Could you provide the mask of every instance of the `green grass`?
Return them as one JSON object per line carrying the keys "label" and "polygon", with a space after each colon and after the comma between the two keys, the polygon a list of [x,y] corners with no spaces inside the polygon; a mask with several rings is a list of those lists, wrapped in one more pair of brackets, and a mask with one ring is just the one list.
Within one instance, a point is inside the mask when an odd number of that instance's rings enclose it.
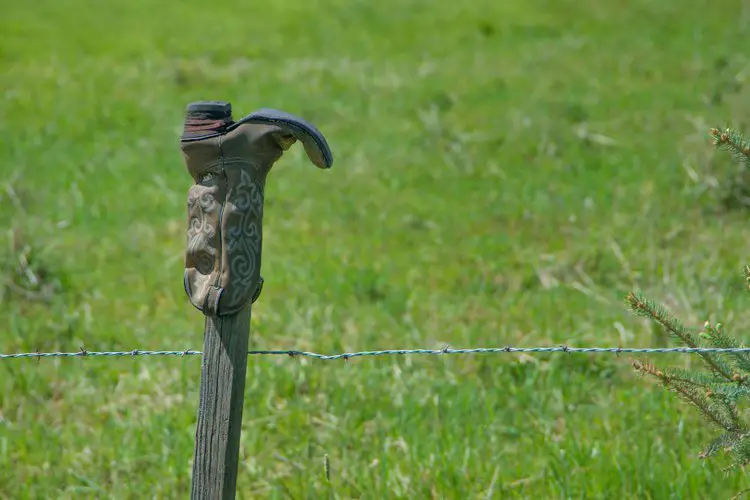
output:
{"label": "green grass", "polygon": [[[744,2],[551,0],[450,2],[341,0],[253,2],[42,1],[4,3],[0,22],[0,275],[17,285],[0,287],[0,352],[63,350],[200,349],[203,320],[184,295],[182,277],[188,177],[177,144],[187,102],[205,99],[231,100],[237,117],[260,107],[276,107],[307,118],[324,131],[335,154],[334,169],[322,173],[308,164],[298,144],[277,164],[267,182],[263,271],[267,285],[253,312],[253,347],[331,352],[388,348],[570,345],[647,347],[661,342],[649,324],[627,313],[623,298],[638,288],[691,325],[718,318],[739,337],[750,316],[741,276],[750,234],[746,211],[722,211],[703,172],[732,164],[728,155],[712,151],[707,129],[725,122],[750,131],[747,41],[750,14]],[[267,357],[249,360],[237,498],[726,498],[749,484],[744,475],[721,476],[722,458],[702,463],[696,454],[713,434],[691,409],[634,375],[625,357],[552,354],[364,359],[333,363]],[[189,493],[200,358],[30,359],[0,362],[0,498],[185,498]],[[29,283],[16,272],[24,254],[44,289],[29,298],[17,289]],[[686,356],[661,356],[660,364],[696,363]],[[325,481],[323,458],[331,459],[330,483]]]}

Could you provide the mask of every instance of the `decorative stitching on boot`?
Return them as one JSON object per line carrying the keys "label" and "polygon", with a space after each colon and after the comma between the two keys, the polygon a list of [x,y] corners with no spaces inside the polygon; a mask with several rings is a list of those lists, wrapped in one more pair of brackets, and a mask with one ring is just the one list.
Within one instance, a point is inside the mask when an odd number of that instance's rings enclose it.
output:
{"label": "decorative stitching on boot", "polygon": [[225,212],[225,220],[221,222],[226,229],[224,241],[227,246],[226,253],[232,285],[225,294],[222,308],[226,310],[239,308],[248,300],[247,293],[259,275],[261,244],[262,246],[262,224],[265,175],[252,163],[245,160],[237,161],[233,159],[233,163],[239,170],[239,181],[227,194],[227,205],[231,208]]}

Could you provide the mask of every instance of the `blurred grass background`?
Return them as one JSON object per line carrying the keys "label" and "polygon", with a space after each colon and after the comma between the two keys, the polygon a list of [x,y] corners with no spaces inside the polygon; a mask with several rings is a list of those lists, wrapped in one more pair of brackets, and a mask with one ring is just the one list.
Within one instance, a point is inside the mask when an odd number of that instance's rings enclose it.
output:
{"label": "blurred grass background", "polygon": [[[735,169],[728,155],[714,153],[707,139],[708,128],[725,122],[748,131],[748,59],[741,42],[747,40],[750,2],[549,0],[452,2],[339,0],[250,2],[40,0],[36,2],[3,2],[0,20],[0,351],[201,349],[202,320],[184,295],[182,278],[188,176],[177,146],[186,103],[210,98],[232,102],[236,118],[261,107],[275,107],[310,119],[327,137],[336,158],[332,171],[311,168],[298,144],[276,165],[267,182],[262,296],[253,309],[253,347],[332,352],[389,348],[559,345],[647,347],[664,341],[649,325],[627,313],[623,299],[630,290],[642,290],[691,325],[716,318],[737,334],[749,319],[740,271],[747,262],[747,208],[727,202],[720,185]],[[337,363],[268,358],[250,359],[237,498],[726,498],[748,484],[744,474],[721,477],[721,459],[703,464],[696,453],[712,434],[693,411],[634,375],[625,356],[498,356],[366,359]],[[0,498],[185,498],[189,491],[200,358],[10,360],[0,363]],[[660,363],[688,364],[695,359],[660,356]],[[322,463],[328,454],[332,479],[326,483]]]}

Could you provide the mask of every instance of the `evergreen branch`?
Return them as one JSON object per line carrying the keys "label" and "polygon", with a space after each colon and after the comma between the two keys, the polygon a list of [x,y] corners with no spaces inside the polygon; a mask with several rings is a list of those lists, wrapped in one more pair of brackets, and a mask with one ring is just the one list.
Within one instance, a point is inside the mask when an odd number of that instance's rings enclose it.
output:
{"label": "evergreen branch", "polygon": [[734,420],[730,411],[729,413],[724,405],[720,406],[714,403],[709,400],[709,393],[698,390],[694,387],[689,386],[681,383],[673,383],[667,379],[664,384],[667,389],[675,393],[685,401],[697,408],[704,416],[708,420],[713,423],[718,427],[727,431],[739,431],[737,424]]}
{"label": "evergreen branch", "polygon": [[[678,339],[689,347],[694,348],[699,347],[699,342],[695,335],[662,307],[645,298],[639,293],[631,293],[628,294],[626,301],[631,311],[637,315],[654,321],[661,326],[672,336]],[[698,353],[708,365],[713,370],[728,380],[732,380],[733,375],[727,365],[710,353]]]}
{"label": "evergreen branch", "polygon": [[708,398],[709,393],[699,386],[691,383],[685,383],[679,380],[673,380],[660,369],[651,364],[637,361],[633,363],[633,368],[643,374],[648,375],[654,378],[668,390],[675,393],[682,399],[696,408],[702,413],[707,420],[722,429],[729,431],[736,431],[738,430],[731,416],[725,414],[717,409],[717,405],[710,402]]}
{"label": "evergreen branch", "polygon": [[739,468],[743,468],[750,463],[750,440],[746,439],[740,439],[729,451],[736,459],[727,467],[722,470],[726,473]]}
{"label": "evergreen branch", "polygon": [[[727,394],[720,392],[715,392],[710,388],[706,393],[706,397],[712,402],[714,406],[718,406],[726,419],[727,417],[731,423],[731,427],[735,430],[739,431],[744,429],[745,427],[740,417],[736,404],[736,398],[730,398]],[[729,426],[725,428],[729,429]]]}
{"label": "evergreen branch", "polygon": [[[703,332],[699,335],[710,343],[712,347],[725,348],[743,348],[747,346],[726,334],[721,323],[713,325],[706,321]],[[738,369],[742,371],[750,372],[750,355],[742,352],[733,352],[728,354],[733,361],[732,364]]]}
{"label": "evergreen branch", "polygon": [[731,451],[742,439],[747,438],[750,434],[737,432],[728,432],[719,436],[708,444],[699,455],[699,458],[704,459],[708,458],[716,453],[720,450]]}
{"label": "evergreen branch", "polygon": [[[683,369],[667,368],[661,371],[657,369],[657,376],[667,383],[672,384],[678,383],[686,390],[704,392],[708,402],[707,407],[713,411],[715,416],[723,422],[722,427],[728,429],[742,429],[743,425],[740,419],[735,403],[739,396],[750,394],[750,388],[742,383],[744,381],[734,382],[725,382],[724,379],[711,374],[705,374],[698,372],[693,373]],[[658,375],[659,371],[662,375]]]}
{"label": "evergreen branch", "polygon": [[750,144],[744,138],[743,134],[731,128],[728,127],[723,130],[716,128],[711,129],[709,133],[713,140],[714,146],[718,149],[723,149],[728,150],[737,161],[746,164],[750,161]]}
{"label": "evergreen branch", "polygon": [[651,301],[640,294],[630,292],[626,300],[629,307],[632,312],[637,315],[654,321],[661,326],[672,336],[680,340],[689,347],[694,348],[698,347],[698,341],[693,333],[684,326],[661,306]]}
{"label": "evergreen branch", "polygon": [[741,397],[746,396],[750,396],[750,388],[747,384],[725,383],[715,385],[711,385],[710,388],[714,395],[726,398],[733,402],[737,401]]}
{"label": "evergreen branch", "polygon": [[[715,386],[717,384],[730,384],[725,378],[715,374],[714,372],[709,373],[697,372],[692,372],[684,369],[676,368],[670,368],[665,370],[671,380],[678,380],[687,383],[691,383],[706,388]],[[735,382],[730,385],[736,386]]]}
{"label": "evergreen branch", "polygon": [[749,393],[748,387],[743,385],[742,380],[738,382],[725,382],[724,379],[712,374],[705,374],[698,372],[692,373],[684,369],[667,368],[663,369],[663,380],[669,384],[679,384],[686,391],[699,391],[705,393],[707,400],[707,407],[717,419],[722,421],[722,427],[728,430],[732,429],[739,430],[743,428],[735,403],[739,396]]}

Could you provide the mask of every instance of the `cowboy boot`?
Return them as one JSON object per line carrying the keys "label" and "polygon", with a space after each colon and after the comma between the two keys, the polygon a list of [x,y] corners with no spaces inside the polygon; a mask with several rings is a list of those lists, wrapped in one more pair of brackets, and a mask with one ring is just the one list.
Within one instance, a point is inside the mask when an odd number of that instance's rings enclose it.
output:
{"label": "cowboy boot", "polygon": [[303,145],[309,160],[320,169],[330,168],[333,158],[325,138],[313,125],[291,114],[271,109],[261,109],[235,122],[232,118],[231,103],[209,101],[193,103],[188,106],[181,142],[181,147],[187,168],[195,183],[188,192],[188,226],[184,278],[185,290],[192,304],[206,315],[218,316],[236,313],[259,296],[263,281],[261,275],[262,223],[265,179],[272,166],[292,144],[299,140]]}

